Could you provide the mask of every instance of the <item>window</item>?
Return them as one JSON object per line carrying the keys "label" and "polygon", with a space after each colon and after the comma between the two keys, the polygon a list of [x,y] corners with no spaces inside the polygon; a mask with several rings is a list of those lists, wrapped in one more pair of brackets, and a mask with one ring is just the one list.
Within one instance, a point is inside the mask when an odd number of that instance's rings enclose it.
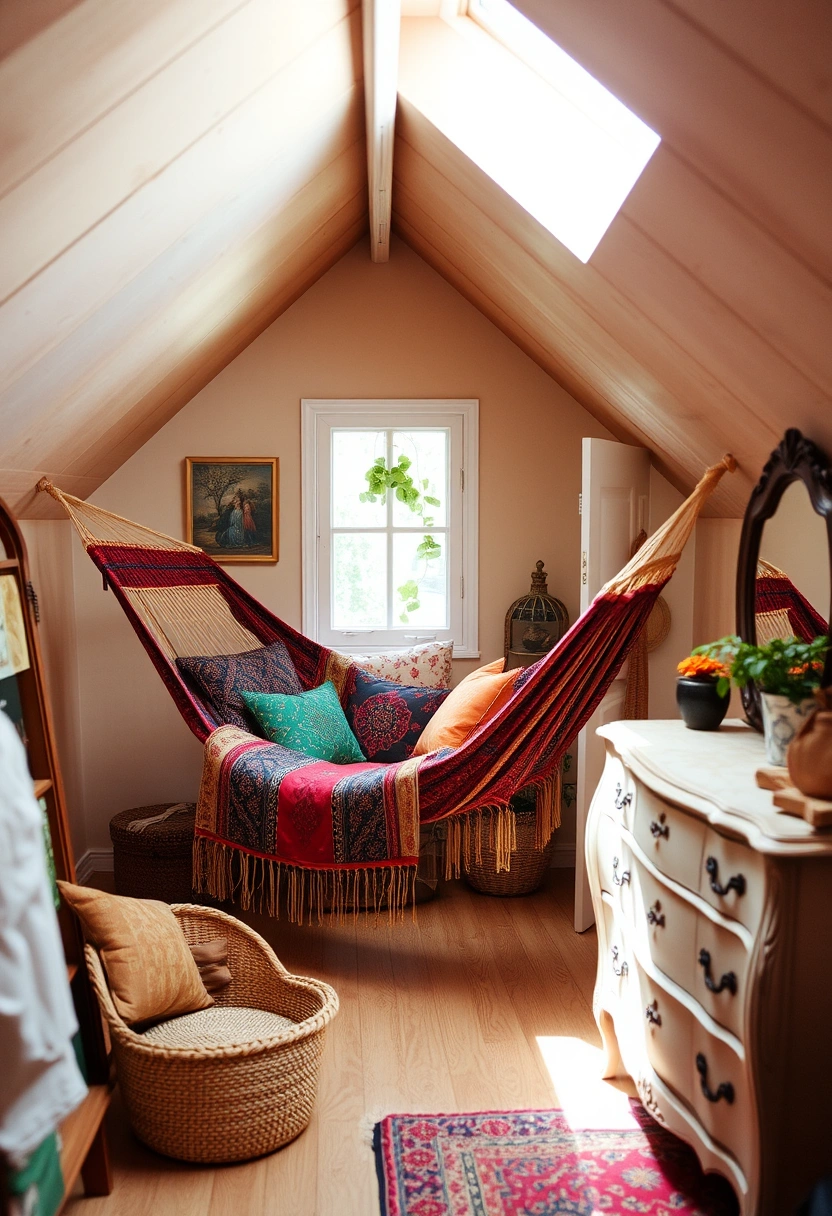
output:
{"label": "window", "polygon": [[430,55],[427,41],[419,44],[420,54],[406,55],[399,90],[455,145],[583,262],[587,262],[661,141],[659,136],[507,0],[469,0],[467,17],[449,18]]}
{"label": "window", "polygon": [[477,490],[478,402],[470,400],[372,401],[303,400],[303,630],[321,643],[342,651],[365,652],[435,640],[453,640],[455,657],[477,657]]}

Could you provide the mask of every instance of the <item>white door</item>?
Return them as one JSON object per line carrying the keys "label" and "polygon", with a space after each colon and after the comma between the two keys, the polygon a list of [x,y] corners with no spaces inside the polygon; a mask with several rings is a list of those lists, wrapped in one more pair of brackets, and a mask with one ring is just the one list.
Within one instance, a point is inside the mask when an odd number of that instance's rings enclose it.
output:
{"label": "white door", "polygon": [[[642,528],[647,529],[649,516],[650,460],[647,450],[605,440],[584,438],[582,452],[581,581],[580,609],[583,614],[599,590],[628,561],[632,543]],[[584,841],[587,813],[604,764],[604,746],[594,731],[601,725],[622,718],[627,666],[626,662],[600,704],[578,737],[576,872],[574,923],[576,931],[582,932],[593,924],[594,919],[585,865]]]}

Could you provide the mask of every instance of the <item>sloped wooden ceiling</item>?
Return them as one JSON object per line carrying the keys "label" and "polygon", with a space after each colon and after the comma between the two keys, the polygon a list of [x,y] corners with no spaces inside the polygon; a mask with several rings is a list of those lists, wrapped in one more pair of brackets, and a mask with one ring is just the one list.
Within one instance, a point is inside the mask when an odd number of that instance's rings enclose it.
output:
{"label": "sloped wooden ceiling", "polygon": [[797,426],[832,450],[832,6],[821,0],[587,0],[513,0],[520,9],[661,135],[663,141],[588,264],[584,266],[442,135],[415,105],[426,64],[450,66],[464,50],[463,38],[437,16],[404,18],[393,198],[395,230],[619,437],[646,444],[680,488],[689,488],[704,465],[733,449],[745,474],[724,479],[712,509],[721,514],[742,514],[751,485],[786,426]]}
{"label": "sloped wooden ceiling", "polygon": [[[23,514],[48,513],[52,504],[32,489],[44,471],[81,496],[90,493],[359,238],[367,227],[360,0],[4,0],[0,4],[0,492]],[[514,0],[521,9],[661,135],[663,142],[587,266],[580,263],[427,121],[415,100],[414,78],[459,53],[459,33],[438,14],[460,9],[455,0],[405,0],[402,41],[393,196],[393,229],[622,439],[646,444],[676,485],[689,489],[704,465],[732,449],[743,472],[723,482],[712,510],[737,516],[768,453],[791,424],[832,449],[832,69],[832,6],[822,0]]]}
{"label": "sloped wooden ceiling", "polygon": [[31,493],[43,471],[82,497],[93,490],[355,242],[367,224],[359,0],[79,0],[3,0],[0,4],[0,408],[0,490],[22,514],[49,513],[46,496]]}

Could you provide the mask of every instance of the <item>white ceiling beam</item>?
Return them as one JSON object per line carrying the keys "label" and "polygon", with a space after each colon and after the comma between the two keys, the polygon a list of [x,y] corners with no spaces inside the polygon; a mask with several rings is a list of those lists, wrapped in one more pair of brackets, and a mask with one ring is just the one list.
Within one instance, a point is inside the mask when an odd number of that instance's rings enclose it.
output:
{"label": "white ceiling beam", "polygon": [[370,241],[371,259],[382,264],[389,259],[392,194],[394,131],[397,97],[400,20],[400,0],[362,0],[365,104],[369,197]]}

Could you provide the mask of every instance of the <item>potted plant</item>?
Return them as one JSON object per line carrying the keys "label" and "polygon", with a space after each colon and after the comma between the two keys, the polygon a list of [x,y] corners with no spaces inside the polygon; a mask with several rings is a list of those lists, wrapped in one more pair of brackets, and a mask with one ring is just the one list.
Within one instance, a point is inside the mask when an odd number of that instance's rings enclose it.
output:
{"label": "potted plant", "polygon": [[720,659],[695,652],[677,665],[678,674],[676,696],[681,715],[687,727],[698,730],[717,730],[724,718],[730,701],[730,671]]}
{"label": "potted plant", "polygon": [[830,645],[829,637],[821,635],[806,643],[796,638],[775,639],[761,646],[748,644],[732,634],[717,641],[698,648],[692,653],[722,662],[730,672],[730,680],[740,689],[753,680],[760,690],[767,759],[772,765],[785,766],[788,747],[803,722],[818,706],[814,695],[820,684],[824,656]]}

